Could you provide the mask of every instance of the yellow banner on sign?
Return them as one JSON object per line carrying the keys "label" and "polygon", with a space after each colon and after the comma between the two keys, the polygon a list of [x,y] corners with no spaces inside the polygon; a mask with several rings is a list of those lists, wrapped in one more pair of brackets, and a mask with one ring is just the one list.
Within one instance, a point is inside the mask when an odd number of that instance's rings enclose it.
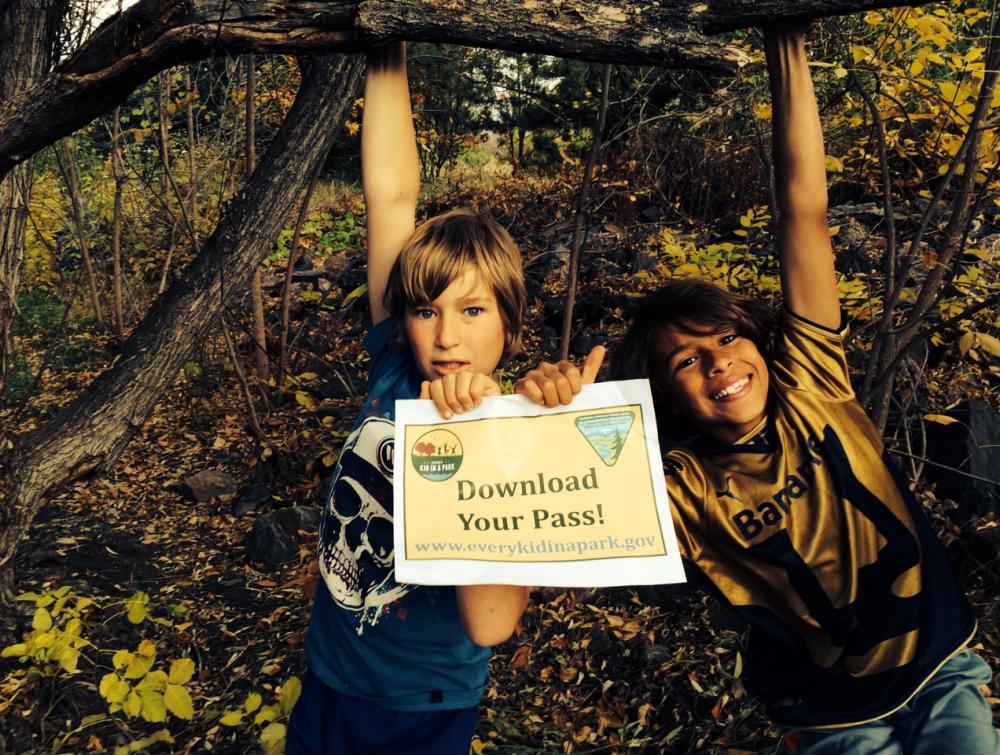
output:
{"label": "yellow banner on sign", "polygon": [[656,470],[651,469],[642,410],[637,404],[597,410],[567,411],[531,417],[500,417],[431,425],[412,424],[405,427],[403,458],[397,453],[397,467],[407,465],[403,476],[405,551],[406,560],[462,560],[512,562],[546,562],[611,559],[666,555],[667,547],[662,534],[664,512],[657,507],[652,482]]}

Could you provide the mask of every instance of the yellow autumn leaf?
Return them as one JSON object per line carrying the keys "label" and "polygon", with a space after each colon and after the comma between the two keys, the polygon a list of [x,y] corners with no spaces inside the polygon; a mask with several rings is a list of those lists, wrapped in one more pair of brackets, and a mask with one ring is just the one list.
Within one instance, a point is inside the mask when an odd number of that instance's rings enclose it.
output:
{"label": "yellow autumn leaf", "polygon": [[851,46],[851,52],[854,64],[857,64],[873,56],[874,52],[871,48],[859,45]]}
{"label": "yellow autumn leaf", "polygon": [[172,684],[168,683],[163,695],[163,700],[167,710],[180,719],[189,720],[194,716],[193,701],[187,689],[179,684]]}
{"label": "yellow autumn leaf", "polygon": [[246,713],[253,713],[259,709],[262,703],[262,697],[259,693],[253,692],[248,695],[248,696],[245,702],[244,709]]}
{"label": "yellow autumn leaf", "polygon": [[975,339],[982,348],[984,350],[996,357],[1000,357],[1000,339],[985,333],[975,333]]}
{"label": "yellow autumn leaf", "polygon": [[131,652],[124,650],[119,650],[113,655],[112,659],[113,667],[117,670],[121,670],[127,667],[131,661],[133,655]]}
{"label": "yellow autumn leaf", "polygon": [[47,609],[43,608],[39,608],[35,613],[32,622],[33,629],[41,631],[48,631],[52,626],[52,620],[51,615]]}
{"label": "yellow autumn leaf", "polygon": [[950,81],[943,81],[938,82],[938,86],[944,99],[950,103],[955,103],[959,92],[959,88],[958,85]]}
{"label": "yellow autumn leaf", "polygon": [[113,672],[102,677],[99,687],[99,691],[102,697],[110,703],[123,703],[130,690],[130,686],[123,679]]}
{"label": "yellow autumn leaf", "polygon": [[259,742],[266,748],[271,749],[285,739],[286,733],[286,725],[279,723],[272,723],[265,728],[261,733]]}
{"label": "yellow autumn leaf", "polygon": [[122,708],[129,717],[134,717],[139,715],[142,709],[142,702],[138,694],[134,691],[130,691],[122,704]]}
{"label": "yellow autumn leaf", "polygon": [[963,356],[966,355],[975,342],[975,333],[971,332],[965,332],[960,339],[958,344],[960,352]]}
{"label": "yellow autumn leaf", "polygon": [[235,726],[242,722],[243,718],[243,714],[239,711],[229,711],[219,718],[219,724],[230,727]]}
{"label": "yellow autumn leaf", "polygon": [[302,684],[300,679],[295,676],[291,676],[282,686],[279,693],[281,711],[286,714],[290,713],[298,700],[302,690]]}
{"label": "yellow autumn leaf", "polygon": [[125,679],[139,679],[145,676],[153,664],[154,659],[152,658],[136,655],[133,654],[124,672]]}
{"label": "yellow autumn leaf", "polygon": [[172,662],[169,670],[168,681],[174,684],[183,684],[190,680],[194,674],[195,670],[195,664],[190,658],[182,658]]}
{"label": "yellow autumn leaf", "polygon": [[71,673],[76,671],[80,655],[79,651],[73,648],[68,647],[62,649],[55,658],[63,670]]}
{"label": "yellow autumn leaf", "polygon": [[139,644],[136,651],[138,655],[150,658],[155,658],[156,648],[156,643],[147,639],[143,639]]}
{"label": "yellow autumn leaf", "polygon": [[144,720],[151,722],[157,723],[165,721],[167,716],[167,709],[163,694],[156,692],[149,691],[139,697],[141,704],[141,715]]}
{"label": "yellow autumn leaf", "polygon": [[264,706],[257,714],[254,718],[254,724],[259,726],[260,725],[274,721],[278,713],[274,706]]}
{"label": "yellow autumn leaf", "polygon": [[923,416],[924,420],[944,425],[950,425],[958,422],[958,420],[952,417],[946,415],[930,413]]}

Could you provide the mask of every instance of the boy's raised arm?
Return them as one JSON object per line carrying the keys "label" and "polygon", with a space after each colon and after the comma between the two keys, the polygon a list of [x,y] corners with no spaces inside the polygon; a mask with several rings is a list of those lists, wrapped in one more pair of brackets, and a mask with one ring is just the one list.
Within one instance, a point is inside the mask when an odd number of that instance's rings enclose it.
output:
{"label": "boy's raised arm", "polygon": [[765,46],[772,94],[773,146],[775,177],[780,213],[778,246],[782,286],[786,305],[794,314],[834,330],[840,326],[840,307],[827,220],[827,193],[824,146],[820,120],[806,54],[802,29],[783,27],[765,29]]}
{"label": "boy's raised arm", "polygon": [[417,198],[419,191],[419,163],[408,88],[405,43],[400,42],[373,49],[367,56],[361,141],[363,187],[367,210],[368,265],[368,292],[373,325],[388,317],[383,301],[389,274],[402,246],[413,233]]}

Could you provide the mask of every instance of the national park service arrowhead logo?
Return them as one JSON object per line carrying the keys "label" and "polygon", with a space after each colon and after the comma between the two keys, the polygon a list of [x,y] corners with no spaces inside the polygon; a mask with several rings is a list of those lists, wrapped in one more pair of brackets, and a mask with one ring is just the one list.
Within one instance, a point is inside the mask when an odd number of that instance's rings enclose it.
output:
{"label": "national park service arrowhead logo", "polygon": [[617,462],[635,419],[634,411],[615,411],[604,413],[577,417],[575,421],[577,428],[607,466],[614,466]]}
{"label": "national park service arrowhead logo", "polygon": [[411,461],[416,472],[425,479],[436,482],[447,480],[457,472],[463,460],[463,449],[459,438],[452,432],[442,429],[436,429],[422,435],[416,442],[411,450]]}

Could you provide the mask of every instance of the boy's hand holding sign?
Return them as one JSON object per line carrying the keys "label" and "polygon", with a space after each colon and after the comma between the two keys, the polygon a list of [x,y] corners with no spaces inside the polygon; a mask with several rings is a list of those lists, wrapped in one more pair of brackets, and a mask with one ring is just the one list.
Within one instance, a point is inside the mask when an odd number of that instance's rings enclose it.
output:
{"label": "boy's hand holding sign", "polygon": [[[607,586],[684,581],[669,514],[648,382],[626,381],[586,387],[569,407],[543,408],[519,396],[491,398],[476,409],[460,414],[461,421],[442,422],[438,408],[424,401],[397,401],[394,487],[396,575],[401,582],[424,584],[478,584],[491,582],[528,585]],[[533,378],[540,390],[579,392],[591,365],[581,372],[539,371]]]}

